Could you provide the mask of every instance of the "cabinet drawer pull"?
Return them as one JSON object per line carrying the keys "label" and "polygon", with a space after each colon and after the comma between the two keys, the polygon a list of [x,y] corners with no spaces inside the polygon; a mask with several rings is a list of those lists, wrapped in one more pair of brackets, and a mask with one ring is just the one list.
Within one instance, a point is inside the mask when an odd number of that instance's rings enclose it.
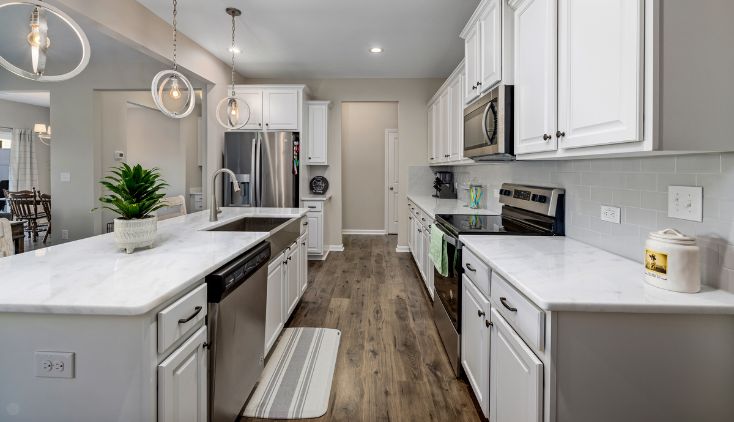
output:
{"label": "cabinet drawer pull", "polygon": [[315,206],[307,206],[307,208],[312,209],[317,209],[317,207]]}
{"label": "cabinet drawer pull", "polygon": [[178,324],[182,324],[186,323],[190,321],[198,315],[202,309],[202,307],[197,305],[194,309],[194,311],[191,315],[186,318],[182,318],[178,320]]}
{"label": "cabinet drawer pull", "polygon": [[304,226],[307,226],[308,224],[307,220],[306,222],[303,223]]}
{"label": "cabinet drawer pull", "polygon": [[493,323],[487,320],[485,320],[485,326],[488,327],[493,326]]}
{"label": "cabinet drawer pull", "polygon": [[422,233],[422,230],[420,229],[416,230],[420,233]]}
{"label": "cabinet drawer pull", "polygon": [[515,308],[509,305],[506,298],[504,297],[500,297],[500,301],[505,308],[512,312],[516,312],[517,310],[517,308]]}
{"label": "cabinet drawer pull", "polygon": [[480,317],[480,318],[485,316],[486,314],[486,313],[480,310],[478,310],[477,313],[478,313],[478,317]]}
{"label": "cabinet drawer pull", "polygon": [[466,263],[466,266],[467,270],[474,272],[476,272],[476,269],[472,267],[470,263]]}

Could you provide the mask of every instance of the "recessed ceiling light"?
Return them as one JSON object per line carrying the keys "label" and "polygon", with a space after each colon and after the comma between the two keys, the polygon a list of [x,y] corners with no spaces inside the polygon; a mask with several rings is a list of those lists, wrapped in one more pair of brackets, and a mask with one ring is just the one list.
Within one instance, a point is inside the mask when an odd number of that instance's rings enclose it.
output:
{"label": "recessed ceiling light", "polygon": [[369,51],[374,54],[378,54],[383,52],[383,49],[379,47],[371,47]]}
{"label": "recessed ceiling light", "polygon": [[229,51],[233,53],[238,54],[240,53],[240,49],[237,47],[231,47],[230,46]]}

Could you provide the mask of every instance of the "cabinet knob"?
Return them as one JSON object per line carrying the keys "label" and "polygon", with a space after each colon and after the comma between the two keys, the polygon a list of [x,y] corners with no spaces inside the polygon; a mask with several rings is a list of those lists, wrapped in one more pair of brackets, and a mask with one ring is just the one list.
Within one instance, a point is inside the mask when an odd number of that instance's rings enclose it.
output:
{"label": "cabinet knob", "polygon": [[480,310],[478,310],[477,313],[478,313],[478,317],[483,317],[487,314],[486,313]]}
{"label": "cabinet knob", "polygon": [[565,132],[557,131],[556,133],[556,137],[558,138],[565,137]]}
{"label": "cabinet knob", "polygon": [[264,124],[267,126],[269,126],[269,123]]}
{"label": "cabinet knob", "polygon": [[487,320],[485,320],[485,326],[488,327],[493,326],[493,323]]}
{"label": "cabinet knob", "polygon": [[258,127],[259,125],[261,128],[262,124],[263,123],[258,123]]}
{"label": "cabinet knob", "polygon": [[472,90],[476,90],[477,88],[476,84],[475,86],[474,84],[472,87]]}
{"label": "cabinet knob", "polygon": [[308,158],[309,160],[313,158],[311,156],[310,155]]}
{"label": "cabinet knob", "polygon": [[543,140],[547,141],[553,138],[551,137],[553,136],[546,134],[544,134],[543,136]]}
{"label": "cabinet knob", "polygon": [[480,87],[482,84],[482,82],[477,82],[477,87]]}

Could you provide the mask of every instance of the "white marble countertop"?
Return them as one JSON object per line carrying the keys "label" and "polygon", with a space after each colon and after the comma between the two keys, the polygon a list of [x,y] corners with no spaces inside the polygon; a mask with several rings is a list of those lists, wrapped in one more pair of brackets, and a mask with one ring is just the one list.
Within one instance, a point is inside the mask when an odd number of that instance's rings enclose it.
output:
{"label": "white marble countertop", "polygon": [[330,199],[331,199],[332,195],[331,193],[328,193],[324,195],[314,195],[304,196],[300,199],[303,201],[326,201]]}
{"label": "white marble countertop", "polygon": [[642,264],[610,253],[593,246],[565,237],[481,236],[460,236],[462,243],[483,260],[527,297],[545,310],[558,311],[723,314],[734,314],[734,294],[704,285],[699,293],[692,294],[672,292],[657,288],[644,282]]}
{"label": "white marble countertop", "polygon": [[123,315],[142,315],[170,300],[200,281],[208,274],[268,237],[268,233],[211,231],[207,230],[247,216],[296,218],[305,215],[308,210],[303,208],[230,208],[224,207],[217,223],[208,221],[209,209],[159,222],[157,237],[152,249],[137,249],[133,254],[127,254],[117,249],[113,234],[105,234],[0,259],[0,312]]}
{"label": "white marble countertop", "polygon": [[412,201],[432,218],[437,214],[463,214],[486,215],[500,215],[500,209],[473,209],[468,207],[464,202],[457,199],[441,199],[435,198],[429,195],[422,195],[408,194],[407,198]]}

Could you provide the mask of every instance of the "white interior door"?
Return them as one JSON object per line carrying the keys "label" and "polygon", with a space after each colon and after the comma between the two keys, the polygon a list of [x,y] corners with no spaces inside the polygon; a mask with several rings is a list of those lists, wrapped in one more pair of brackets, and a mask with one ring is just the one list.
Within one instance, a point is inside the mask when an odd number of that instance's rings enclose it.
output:
{"label": "white interior door", "polygon": [[643,0],[602,0],[591,2],[584,0],[560,0],[558,19],[558,130],[559,148],[570,148],[638,141],[642,140],[643,75]]}
{"label": "white interior door", "polygon": [[398,234],[398,203],[399,181],[399,133],[397,129],[387,129],[385,132],[385,179],[386,183],[385,190],[385,229],[387,234]]}

